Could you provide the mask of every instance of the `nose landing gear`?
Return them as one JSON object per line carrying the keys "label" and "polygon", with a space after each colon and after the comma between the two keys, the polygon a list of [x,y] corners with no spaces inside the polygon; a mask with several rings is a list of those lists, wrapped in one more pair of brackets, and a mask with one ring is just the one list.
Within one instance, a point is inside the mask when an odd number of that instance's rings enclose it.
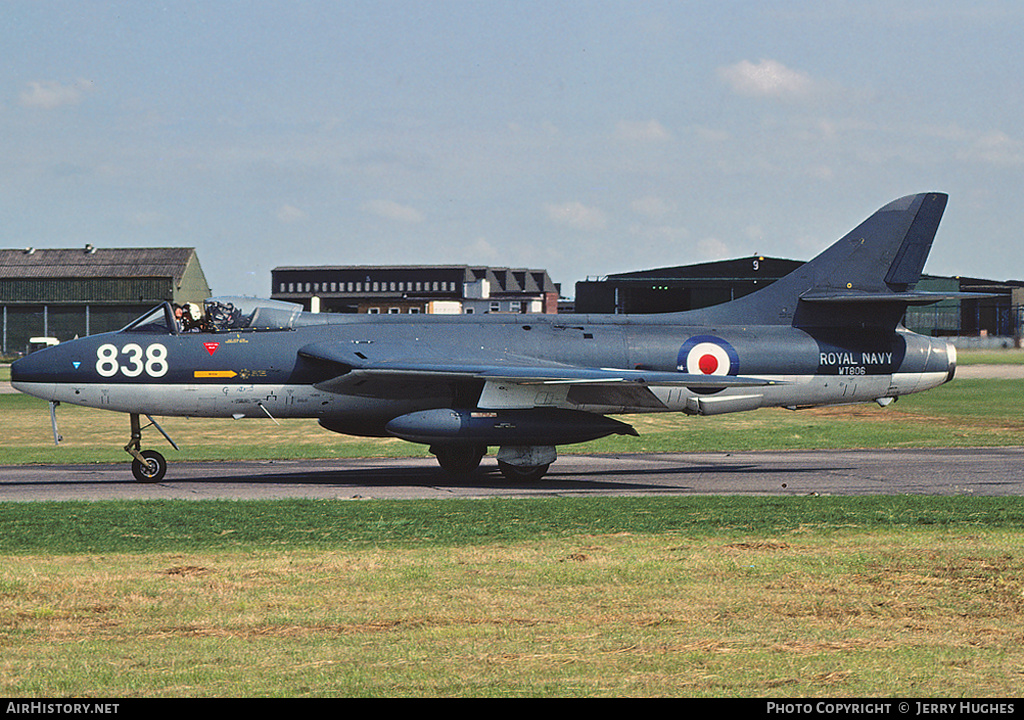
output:
{"label": "nose landing gear", "polygon": [[[152,450],[141,451],[141,437],[142,429],[139,414],[130,414],[131,432],[131,440],[123,449],[133,457],[132,472],[136,480],[140,482],[151,483],[159,482],[165,475],[168,465],[167,461],[159,452]],[[154,426],[176,450],[180,449],[170,437],[151,416],[145,415],[151,424],[144,427]]]}
{"label": "nose landing gear", "polygon": [[146,450],[138,453],[138,456],[133,459],[132,466],[132,472],[137,481],[141,482],[156,483],[163,479],[167,469],[167,462],[163,455],[156,451],[152,450]]}

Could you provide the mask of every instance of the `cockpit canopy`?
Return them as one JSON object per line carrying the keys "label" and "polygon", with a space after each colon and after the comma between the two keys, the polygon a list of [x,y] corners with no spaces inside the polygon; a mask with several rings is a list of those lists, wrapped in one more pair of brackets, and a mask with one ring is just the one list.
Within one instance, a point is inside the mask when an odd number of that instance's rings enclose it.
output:
{"label": "cockpit canopy", "polygon": [[291,303],[258,298],[240,297],[218,297],[205,300],[205,314],[214,331],[219,331],[251,328],[256,329],[284,329],[293,327],[298,316],[303,310],[302,305]]}
{"label": "cockpit canopy", "polygon": [[219,332],[249,330],[275,330],[292,328],[302,310],[301,305],[279,301],[245,297],[218,297],[206,299],[201,307],[198,303],[187,303],[176,307],[165,301],[125,327],[122,331],[163,333],[200,332]]}

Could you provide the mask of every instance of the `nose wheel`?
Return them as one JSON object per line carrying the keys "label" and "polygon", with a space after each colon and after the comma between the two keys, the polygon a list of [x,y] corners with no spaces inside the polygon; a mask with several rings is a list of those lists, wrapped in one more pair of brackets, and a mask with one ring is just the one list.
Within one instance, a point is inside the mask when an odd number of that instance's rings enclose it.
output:
{"label": "nose wheel", "polygon": [[132,472],[136,480],[140,482],[153,483],[158,482],[163,479],[167,469],[167,462],[163,455],[156,451],[152,450],[140,451],[139,457],[133,459],[132,466]]}
{"label": "nose wheel", "polygon": [[[166,474],[168,463],[162,454],[153,450],[141,450],[142,425],[138,414],[130,414],[131,430],[131,440],[123,449],[133,457],[132,468],[133,475],[138,482],[151,483],[160,482]],[[153,418],[147,415],[150,424],[158,430],[176,450],[180,449]]]}

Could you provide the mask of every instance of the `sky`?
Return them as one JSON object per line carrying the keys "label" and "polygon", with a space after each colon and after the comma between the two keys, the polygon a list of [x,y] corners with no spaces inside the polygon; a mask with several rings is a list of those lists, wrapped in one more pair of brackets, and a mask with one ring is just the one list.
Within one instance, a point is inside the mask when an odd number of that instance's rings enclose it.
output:
{"label": "sky", "polygon": [[878,0],[792,2],[560,0],[130,1],[2,0],[0,9],[0,247],[194,247],[214,294],[269,296],[272,269],[288,265],[480,265],[545,269],[569,298],[579,280],[616,273],[755,255],[808,260],[889,201],[916,192],[944,191],[951,196],[925,273],[1024,280],[1024,3]]}

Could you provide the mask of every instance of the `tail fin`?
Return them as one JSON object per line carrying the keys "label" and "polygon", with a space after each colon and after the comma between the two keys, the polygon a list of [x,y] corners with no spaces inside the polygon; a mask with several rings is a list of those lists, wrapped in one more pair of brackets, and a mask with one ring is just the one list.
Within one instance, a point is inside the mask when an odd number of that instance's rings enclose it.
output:
{"label": "tail fin", "polygon": [[806,264],[762,290],[729,303],[711,309],[714,322],[719,314],[754,324],[794,325],[800,327],[867,327],[892,329],[900,322],[909,304],[932,304],[950,295],[914,292],[913,287],[919,279],[949,196],[941,193],[924,193],[900,198],[881,208],[844,237]]}

